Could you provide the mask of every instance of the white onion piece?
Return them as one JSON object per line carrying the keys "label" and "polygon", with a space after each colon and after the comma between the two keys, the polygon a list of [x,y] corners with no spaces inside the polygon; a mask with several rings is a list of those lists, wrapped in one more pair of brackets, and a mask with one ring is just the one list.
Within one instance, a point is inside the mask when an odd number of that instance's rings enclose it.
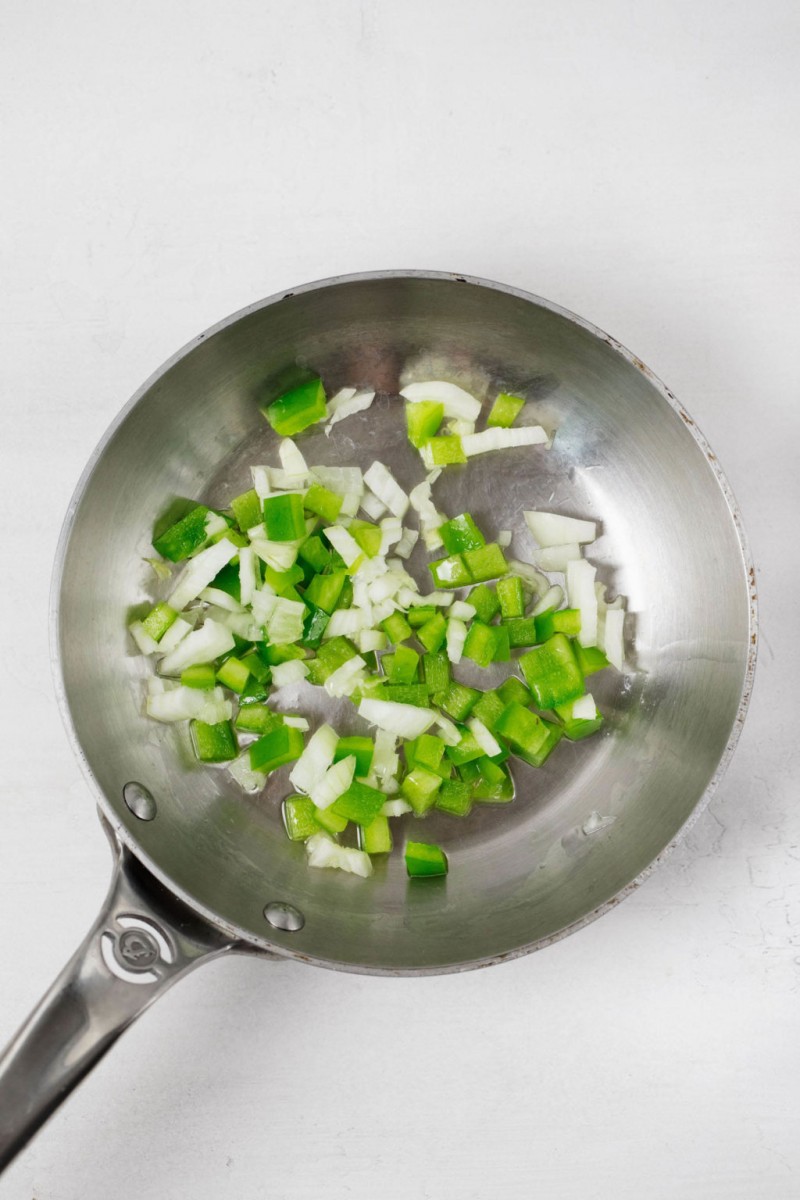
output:
{"label": "white onion piece", "polygon": [[305,605],[301,602],[282,597],[276,597],[274,605],[265,623],[268,639],[274,644],[288,644],[298,641],[303,636],[304,628]]}
{"label": "white onion piece", "polygon": [[501,548],[505,549],[511,544],[512,538],[512,532],[509,530],[500,530],[496,536],[495,541]]}
{"label": "white onion piece", "polygon": [[419,531],[411,528],[404,529],[403,534],[395,549],[395,553],[404,559],[408,558],[412,552],[419,538]]}
{"label": "white onion piece", "polygon": [[444,417],[476,422],[481,410],[481,404],[475,397],[458,386],[447,381],[427,381],[410,384],[400,390],[400,394],[410,403],[430,401],[444,404]]}
{"label": "white onion piece", "polygon": [[241,604],[248,607],[251,603],[257,586],[256,557],[251,545],[239,548],[239,575]]}
{"label": "white onion piece", "polygon": [[467,628],[464,622],[458,618],[450,617],[447,622],[446,635],[446,649],[448,660],[454,664],[461,661],[463,650],[467,635]]}
{"label": "white onion piece", "polygon": [[358,713],[368,722],[397,736],[409,739],[415,738],[427,731],[437,718],[437,713],[430,709],[396,702],[366,699],[359,704]]}
{"label": "white onion piece", "polygon": [[180,612],[207,587],[221,570],[238,552],[238,548],[227,537],[222,539],[201,552],[188,562],[168,600],[169,605]]}
{"label": "white onion piece", "polygon": [[369,626],[370,622],[362,609],[352,608],[348,609],[338,609],[334,611],[323,633],[323,640],[328,640],[334,637],[341,636],[352,638]]}
{"label": "white onion piece", "polygon": [[387,509],[381,500],[371,492],[366,492],[361,501],[360,507],[371,520],[376,521],[385,516]]}
{"label": "white onion piece", "polygon": [[255,771],[250,767],[249,749],[228,765],[229,772],[243,790],[249,793],[254,793],[262,790],[266,782],[266,774]]}
{"label": "white onion piece", "polygon": [[386,506],[393,515],[402,519],[405,515],[409,506],[409,498],[383,463],[376,460],[364,474],[364,482],[369,488]]}
{"label": "white onion piece", "polygon": [[[290,542],[283,543],[268,540],[262,536],[251,536],[252,531],[248,531],[248,537],[251,537],[251,545],[256,554],[269,566],[279,572],[284,572],[290,569],[296,560],[298,551],[298,545]],[[261,526],[261,535],[264,531]]]}
{"label": "white onion piece", "polygon": [[290,772],[289,778],[295,790],[307,794],[316,780],[322,777],[333,762],[338,742],[338,734],[329,724],[323,724],[314,733]]}
{"label": "white onion piece", "polygon": [[508,559],[509,573],[519,576],[523,583],[523,588],[531,595],[537,596],[545,593],[551,586],[550,580],[530,564],[514,559]]}
{"label": "white onion piece", "polygon": [[598,603],[594,585],[596,570],[588,561],[582,559],[567,563],[566,589],[570,605],[580,610],[581,627],[578,639],[582,646],[591,646],[596,644],[598,627]]}
{"label": "white onion piece", "polygon": [[455,596],[453,592],[445,591],[438,591],[425,595],[421,595],[408,588],[403,588],[398,593],[397,598],[400,605],[406,608],[413,606],[435,606],[446,608],[453,603]]}
{"label": "white onion piece", "polygon": [[275,688],[279,688],[299,682],[308,676],[309,668],[303,660],[297,659],[292,659],[272,666],[272,683]]}
{"label": "white onion piece", "polygon": [[365,629],[360,631],[357,637],[358,646],[362,653],[386,650],[388,644],[388,638],[386,634],[380,630],[374,629]]}
{"label": "white onion piece", "polygon": [[169,564],[158,558],[152,557],[145,557],[144,560],[151,568],[158,579],[162,582],[170,578],[171,574],[171,568]]}
{"label": "white onion piece", "polygon": [[486,755],[492,757],[502,753],[502,748],[485,724],[477,718],[472,718],[467,721],[467,725],[479,745]]}
{"label": "white onion piece", "polygon": [[352,387],[341,387],[327,403],[327,415],[329,419],[333,417],[340,407],[351,399],[356,395],[356,388]]}
{"label": "white onion piece", "polygon": [[349,532],[342,525],[334,525],[325,528],[323,532],[328,541],[339,554],[348,567],[353,566],[364,554],[361,548]]}
{"label": "white onion piece", "polygon": [[446,421],[446,430],[448,435],[463,437],[464,436],[473,434],[475,430],[475,422],[470,420],[466,420],[459,418],[452,418]]}
{"label": "white onion piece", "polygon": [[596,539],[596,522],[574,518],[553,513],[525,510],[523,514],[526,523],[533,537],[541,547],[557,546],[572,543],[590,543]]}
{"label": "white onion piece", "polygon": [[344,696],[350,696],[363,680],[366,663],[362,656],[356,655],[337,668],[324,682],[324,688],[327,694],[335,699]]}
{"label": "white onion piece", "polygon": [[400,542],[403,535],[403,529],[401,521],[398,517],[391,516],[384,518],[380,523],[381,535],[381,541],[379,551],[381,555],[387,554],[390,548]]}
{"label": "white onion piece", "polygon": [[461,739],[461,732],[456,725],[447,718],[438,714],[435,724],[439,737],[448,745],[453,746],[458,744]]}
{"label": "white onion piece", "polygon": [[128,628],[141,654],[148,655],[159,653],[159,644],[148,634],[143,625],[142,621],[137,620],[129,624]]}
{"label": "white onion piece", "polygon": [[335,842],[326,834],[321,832],[311,836],[305,843],[308,863],[309,867],[324,869],[328,868],[339,869],[366,878],[372,874],[373,870],[372,862],[369,855],[361,850],[342,846]]}
{"label": "white onion piece", "polygon": [[308,720],[304,717],[290,714],[291,715],[284,715],[283,719],[285,726],[296,728],[303,732],[307,732],[310,728]]}
{"label": "white onion piece", "polygon": [[353,395],[340,399],[341,392],[330,401],[329,408],[330,417],[328,428],[350,416],[366,410],[372,405],[376,394],[374,390],[367,390],[357,391],[353,390]]}
{"label": "white onion piece", "polygon": [[572,718],[575,720],[594,720],[597,716],[597,710],[595,701],[591,694],[587,694],[575,700],[572,705]]}
{"label": "white onion piece", "polygon": [[270,467],[262,465],[251,466],[251,475],[253,483],[253,487],[260,500],[267,498],[272,492],[269,475]]}
{"label": "white onion piece", "polygon": [[467,458],[491,451],[542,444],[548,442],[548,435],[541,426],[529,426],[520,428],[508,428],[492,427],[475,434],[468,435],[462,438],[462,447]]}
{"label": "white onion piece", "polygon": [[229,612],[241,614],[245,611],[243,607],[233,596],[221,589],[210,586],[202,590],[198,598],[208,603],[213,604]]}
{"label": "white onion piece", "polygon": [[399,817],[409,812],[413,811],[412,806],[402,799],[392,799],[385,802],[380,811],[381,815],[391,818]]}
{"label": "white onion piece", "polygon": [[459,600],[455,600],[450,607],[448,615],[451,618],[455,618],[462,621],[467,621],[472,620],[475,616],[477,611],[473,605],[465,601]]}
{"label": "white onion piece", "polygon": [[158,644],[159,651],[165,655],[175,649],[193,629],[197,621],[199,610],[189,610],[184,612],[183,616],[176,619],[163,636]]}
{"label": "white onion piece", "polygon": [[557,584],[550,587],[536,604],[532,611],[534,617],[542,614],[550,609],[558,609],[564,601],[564,593],[563,588]]}
{"label": "white onion piece", "polygon": [[[283,469],[289,477],[293,477],[298,481],[307,479],[309,471],[302,453],[292,439],[287,437],[282,440],[279,446],[279,456]],[[299,486],[296,481],[295,486]]]}
{"label": "white onion piece", "polygon": [[536,565],[544,571],[550,571],[565,572],[569,562],[581,559],[581,546],[577,543],[563,545],[557,545],[543,548],[533,551],[533,557]]}
{"label": "white onion piece", "polygon": [[319,465],[311,468],[311,475],[318,482],[344,499],[340,511],[340,517],[355,516],[358,510],[364,491],[363,475],[360,469],[356,467],[348,467],[326,466]]}
{"label": "white onion piece", "polygon": [[[207,540],[215,535],[226,531],[229,527],[227,521],[218,513],[211,510],[207,513],[204,523]],[[198,551],[192,551],[192,558],[196,555]]]}
{"label": "white onion piece", "polygon": [[331,806],[349,787],[353,780],[356,763],[356,756],[349,756],[330,766],[321,777],[315,780],[310,789],[309,796],[318,808],[325,809]]}
{"label": "white onion piece", "polygon": [[147,698],[146,710],[149,716],[162,722],[169,723],[182,720],[196,719],[209,724],[216,724],[232,718],[232,703],[226,700],[222,688],[216,687],[208,691],[180,686],[156,694],[150,693]]}
{"label": "white onion piece", "polygon": [[168,675],[177,675],[190,666],[211,662],[221,655],[229,652],[235,645],[233,635],[227,627],[208,617],[201,627],[187,635],[176,648],[164,657],[159,664],[160,673]]}
{"label": "white onion piece", "polygon": [[374,739],[375,747],[370,771],[380,780],[384,780],[396,774],[399,766],[399,759],[396,751],[397,739],[390,731],[379,728]]}
{"label": "white onion piece", "polygon": [[625,613],[622,608],[607,608],[605,614],[603,649],[610,663],[619,670],[623,670],[624,656],[624,638],[623,634]]}

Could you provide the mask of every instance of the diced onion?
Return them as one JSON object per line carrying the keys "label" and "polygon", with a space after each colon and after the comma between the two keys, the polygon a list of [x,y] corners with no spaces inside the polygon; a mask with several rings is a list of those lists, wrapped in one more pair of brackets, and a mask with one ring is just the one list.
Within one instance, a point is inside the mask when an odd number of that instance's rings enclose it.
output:
{"label": "diced onion", "polygon": [[[374,390],[353,391],[352,394],[343,398],[341,391],[330,401],[329,408],[330,417],[329,422],[329,427],[350,416],[366,410],[372,405],[376,394]],[[351,389],[342,389],[342,391],[351,391]]]}
{"label": "diced onion", "polygon": [[251,466],[251,475],[253,483],[253,487],[258,497],[262,501],[269,496],[272,492],[269,475],[270,468],[262,465]]}
{"label": "diced onion", "polygon": [[511,544],[512,538],[512,532],[509,530],[500,530],[496,536],[495,541],[500,547],[505,549]]}
{"label": "diced onion", "polygon": [[331,806],[349,787],[353,780],[356,763],[356,757],[351,755],[331,765],[324,774],[316,779],[310,788],[309,795],[318,808],[325,809]]}
{"label": "diced onion", "polygon": [[291,715],[284,715],[283,720],[286,726],[298,729],[303,732],[307,732],[310,728],[308,720],[304,717],[290,714]]}
{"label": "diced onion", "polygon": [[289,644],[301,639],[304,631],[304,617],[307,610],[303,603],[282,597],[277,597],[271,612],[265,623],[268,637],[273,644]]}
{"label": "diced onion", "polygon": [[412,806],[402,799],[390,799],[385,802],[380,811],[381,815],[391,818],[399,817],[409,812],[413,811]]}
{"label": "diced onion", "polygon": [[165,655],[175,649],[194,628],[200,610],[189,610],[184,612],[183,616],[176,619],[163,636],[158,644],[159,651]]}
{"label": "diced onion", "polygon": [[566,589],[570,605],[580,610],[581,626],[578,640],[582,646],[592,646],[596,644],[598,624],[598,603],[594,585],[596,570],[585,558],[567,563]]}
{"label": "diced onion", "polygon": [[576,561],[581,558],[581,546],[577,543],[562,545],[556,545],[539,549],[533,552],[533,557],[536,565],[544,571],[556,571],[561,572],[565,571],[569,562]]}
{"label": "diced onion", "polygon": [[[251,545],[258,557],[274,570],[281,572],[288,571],[293,565],[297,558],[298,546],[291,542],[282,543],[268,540],[262,536],[251,537]],[[262,535],[263,535],[263,527],[259,527]],[[248,531],[249,537],[253,531]]]}
{"label": "diced onion", "polygon": [[467,721],[467,727],[469,728],[478,744],[487,756],[493,757],[502,753],[502,748],[485,724],[477,718],[472,718]]}
{"label": "diced onion", "polygon": [[435,727],[438,731],[438,736],[448,745],[452,746],[456,745],[460,742],[462,735],[457,726],[446,717],[439,715],[436,720]]}
{"label": "diced onion", "polygon": [[364,474],[364,482],[369,488],[386,506],[394,516],[403,519],[409,507],[409,497],[399,485],[385,465],[376,460]]}
{"label": "diced onion", "polygon": [[248,607],[252,602],[253,597],[257,584],[256,559],[255,553],[251,546],[239,548],[239,575],[241,604]]}
{"label": "diced onion", "polygon": [[349,532],[342,525],[334,525],[325,528],[324,533],[328,541],[339,554],[348,567],[353,566],[358,560],[364,556],[364,552]]}
{"label": "diced onion", "polygon": [[233,634],[227,627],[208,617],[201,627],[187,635],[178,646],[160,661],[159,670],[164,675],[177,675],[190,666],[212,662],[218,657],[231,651],[235,646]]}
{"label": "diced onion", "polygon": [[188,562],[168,600],[171,607],[180,612],[207,587],[221,570],[238,552],[238,548],[227,537],[222,539],[201,552]]}
{"label": "diced onion", "polygon": [[208,691],[188,687],[178,686],[159,693],[148,695],[146,704],[147,714],[154,719],[167,723],[190,719],[196,719],[209,724],[216,724],[232,718],[232,703],[225,698],[222,688],[216,687]]}
{"label": "diced onion", "polygon": [[572,718],[576,720],[594,720],[597,715],[597,710],[595,700],[588,692],[587,694],[575,700],[572,706]]}
{"label": "diced onion", "polygon": [[534,617],[542,614],[550,609],[558,609],[564,601],[564,592],[562,587],[556,584],[550,587],[536,604],[532,611]]}
{"label": "diced onion", "polygon": [[407,528],[403,530],[403,534],[395,549],[395,553],[404,559],[408,558],[412,552],[419,538],[419,531],[411,528]]}
{"label": "diced onion", "polygon": [[564,545],[571,543],[590,543],[596,539],[596,526],[594,522],[565,516],[553,513],[525,510],[523,515],[529,530],[540,547],[548,547]]}
{"label": "diced onion", "polygon": [[388,637],[384,632],[374,629],[364,629],[359,632],[357,639],[358,646],[362,653],[386,650],[388,644]]}
{"label": "diced onion", "polygon": [[318,868],[336,868],[366,878],[372,874],[373,868],[370,856],[365,852],[357,849],[341,846],[326,834],[321,832],[311,836],[306,842],[307,859],[309,867]]}
{"label": "diced onion", "polygon": [[396,774],[399,766],[399,759],[396,752],[397,738],[388,730],[379,728],[373,741],[375,745],[371,767],[372,772],[380,781]]}
{"label": "diced onion", "polygon": [[431,709],[390,701],[366,699],[361,701],[358,711],[361,716],[370,723],[406,739],[416,738],[429,729],[438,715]]}
{"label": "diced onion", "polygon": [[386,507],[380,499],[372,492],[366,492],[362,498],[360,506],[369,518],[375,521],[383,517],[387,511]]}
{"label": "diced onion", "polygon": [[380,523],[381,533],[381,540],[379,553],[384,556],[394,544],[395,545],[401,540],[403,533],[402,523],[398,517],[392,516],[382,519]]}
{"label": "diced onion", "polygon": [[147,655],[158,653],[159,649],[159,644],[148,634],[140,620],[137,620],[129,624],[128,628],[138,648],[142,654]]}
{"label": "diced onion", "polygon": [[221,589],[211,586],[203,589],[200,595],[200,599],[216,606],[230,612],[242,614],[245,611],[243,607],[233,596]]}
{"label": "diced onion", "polygon": [[529,426],[520,428],[491,427],[477,433],[462,437],[462,447],[467,458],[490,451],[542,444],[548,442],[548,435],[541,426]]}
{"label": "diced onion", "polygon": [[305,662],[299,659],[292,659],[285,662],[277,664],[272,667],[272,682],[275,688],[280,688],[300,681],[307,677],[309,669]]}
{"label": "diced onion", "polygon": [[357,655],[347,661],[330,675],[324,682],[324,688],[328,695],[335,698],[351,695],[363,678],[366,663],[362,657]]}
{"label": "diced onion", "polygon": [[308,467],[302,453],[291,438],[284,438],[279,445],[279,455],[283,469],[288,476],[304,481],[308,475]]}
{"label": "diced onion", "polygon": [[476,614],[476,610],[473,605],[465,601],[459,600],[455,600],[450,607],[448,615],[451,618],[455,618],[461,621],[468,621],[473,619]]}
{"label": "diced onion", "polygon": [[251,770],[249,754],[249,749],[228,765],[228,771],[245,792],[254,793],[262,790],[266,782],[266,774]]}
{"label": "diced onion", "polygon": [[620,608],[607,608],[605,614],[603,649],[610,663],[619,670],[623,670],[624,656],[624,639],[623,635],[625,612]]}
{"label": "diced onion", "polygon": [[446,637],[446,648],[448,660],[454,664],[461,661],[467,634],[467,628],[463,620],[450,616],[447,622]]}
{"label": "diced onion", "polygon": [[369,624],[363,610],[354,608],[348,609],[338,609],[334,611],[323,633],[323,639],[328,640],[334,637],[343,636],[351,638],[356,635]]}
{"label": "diced onion", "polygon": [[307,794],[315,782],[322,777],[333,762],[339,738],[337,734],[329,724],[323,724],[314,733],[290,772],[289,778],[295,790]]}

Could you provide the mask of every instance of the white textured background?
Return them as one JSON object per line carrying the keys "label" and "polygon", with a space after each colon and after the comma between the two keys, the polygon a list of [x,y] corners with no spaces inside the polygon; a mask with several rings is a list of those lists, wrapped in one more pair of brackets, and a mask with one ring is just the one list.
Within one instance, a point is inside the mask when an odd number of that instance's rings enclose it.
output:
{"label": "white textured background", "polygon": [[795,0],[549,0],[386,0],[131,0],[12,1],[2,6],[0,246],[2,582],[0,590],[2,813],[0,844],[0,1039],[10,1034],[90,924],[107,882],[108,852],[57,713],[49,671],[46,627],[49,574],[62,515],[86,458],[121,404],[162,360],[209,323],[270,292],[329,274],[392,266],[444,269],[494,277],[552,298],[614,333],[670,383],[713,443],[742,506],[759,570],[763,635],[755,699],[737,756],[710,808],[686,843],[638,894],[598,923],[539,956],[464,977],[389,982],[236,959],[208,967],[181,984],[133,1029],[0,1182],[8,1200],[262,1199],[603,1200],[793,1200],[800,1191],[800,828],[797,787],[798,420],[800,12]]}

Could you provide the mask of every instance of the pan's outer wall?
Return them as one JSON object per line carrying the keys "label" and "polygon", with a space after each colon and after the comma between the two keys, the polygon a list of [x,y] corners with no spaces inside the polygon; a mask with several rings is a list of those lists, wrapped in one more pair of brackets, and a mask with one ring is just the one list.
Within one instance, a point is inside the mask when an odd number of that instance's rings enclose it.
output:
{"label": "pan's outer wall", "polygon": [[[224,929],[254,945],[334,967],[375,972],[422,973],[484,965],[544,945],[598,915],[634,887],[697,813],[731,755],[746,709],[755,657],[755,603],[752,568],[731,493],[703,439],[665,388],[614,340],[544,301],[484,281],[427,273],[392,272],[324,281],[254,306],[220,324],[177,355],[140,390],[106,436],[80,482],[67,517],[56,569],[53,618],[60,656],[62,709],[104,810],[125,841],[167,885]],[[197,769],[180,732],[144,720],[140,714],[148,663],[131,655],[124,624],[131,603],[154,596],[145,564],[153,520],[173,496],[206,496],[221,503],[248,485],[241,466],[275,454],[275,441],[254,404],[261,384],[296,360],[311,364],[332,388],[350,382],[396,393],[401,370],[417,360],[422,377],[435,366],[526,393],[558,431],[553,450],[486,456],[448,478],[436,499],[447,512],[461,501],[495,527],[522,532],[521,508],[552,505],[602,519],[605,536],[597,546],[600,575],[629,597],[635,623],[637,671],[627,687],[606,696],[613,735],[566,751],[557,768],[520,775],[519,796],[510,809],[485,811],[461,826],[442,816],[452,871],[446,882],[409,886],[398,854],[368,882],[306,869],[301,848],[287,845],[275,803],[243,799],[224,772]],[[320,432],[307,441],[309,461],[356,461],[365,469],[375,456],[393,465],[407,488],[421,477],[398,433],[398,402],[386,398],[327,446]],[[276,933],[263,920],[263,906],[272,899],[290,900],[306,915],[301,933]],[[157,797],[157,819],[140,823],[121,801],[126,781],[141,780]],[[615,819],[601,834],[587,838],[582,828],[592,810]]]}

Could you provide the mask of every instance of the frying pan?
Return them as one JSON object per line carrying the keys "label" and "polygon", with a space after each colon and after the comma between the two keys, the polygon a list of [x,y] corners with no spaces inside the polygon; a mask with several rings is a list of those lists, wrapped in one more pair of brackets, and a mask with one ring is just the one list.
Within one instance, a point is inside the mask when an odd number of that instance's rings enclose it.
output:
{"label": "frying pan", "polygon": [[[386,272],[331,279],[265,300],[221,322],[175,355],[139,390],[111,427],[84,472],[66,517],[55,570],[52,607],[53,652],[63,717],[97,800],[114,856],[113,880],[103,909],[84,942],[0,1059],[0,1165],[5,1165],[131,1022],[178,978],[210,958],[239,951],[373,974],[416,975],[486,966],[543,947],[607,911],[636,886],[696,817],[733,751],[746,710],[755,658],[754,575],[735,503],[714,456],[686,411],[646,367],[609,336],[547,301],[487,281],[427,272]],[[516,800],[503,807],[483,806],[466,822],[441,814],[427,818],[426,839],[444,844],[452,866],[446,881],[409,882],[397,853],[368,880],[307,868],[303,848],[286,840],[277,803],[289,789],[282,770],[259,797],[244,796],[227,773],[195,764],[182,731],[145,720],[140,711],[149,662],[132,654],[125,627],[131,604],[156,595],[147,557],[153,523],[175,497],[192,497],[220,507],[249,485],[248,464],[275,461],[276,438],[258,410],[258,394],[294,363],[314,368],[332,391],[343,385],[370,386],[380,393],[372,409],[337,425],[329,439],[320,429],[303,436],[308,462],[388,464],[406,489],[421,479],[419,460],[403,433],[400,377],[453,378],[485,397],[500,389],[528,396],[542,424],[558,431],[552,448],[492,453],[445,474],[436,485],[436,504],[447,513],[469,510],[485,528],[512,530],[517,555],[526,556],[522,508],[547,508],[599,520],[602,534],[591,554],[611,592],[628,596],[628,672],[595,675],[592,689],[608,719],[605,734],[580,745],[563,744],[541,770],[515,765]],[[344,734],[360,725],[353,707],[303,683],[281,695],[281,707],[330,720]],[[424,554],[410,562],[423,581]]]}

